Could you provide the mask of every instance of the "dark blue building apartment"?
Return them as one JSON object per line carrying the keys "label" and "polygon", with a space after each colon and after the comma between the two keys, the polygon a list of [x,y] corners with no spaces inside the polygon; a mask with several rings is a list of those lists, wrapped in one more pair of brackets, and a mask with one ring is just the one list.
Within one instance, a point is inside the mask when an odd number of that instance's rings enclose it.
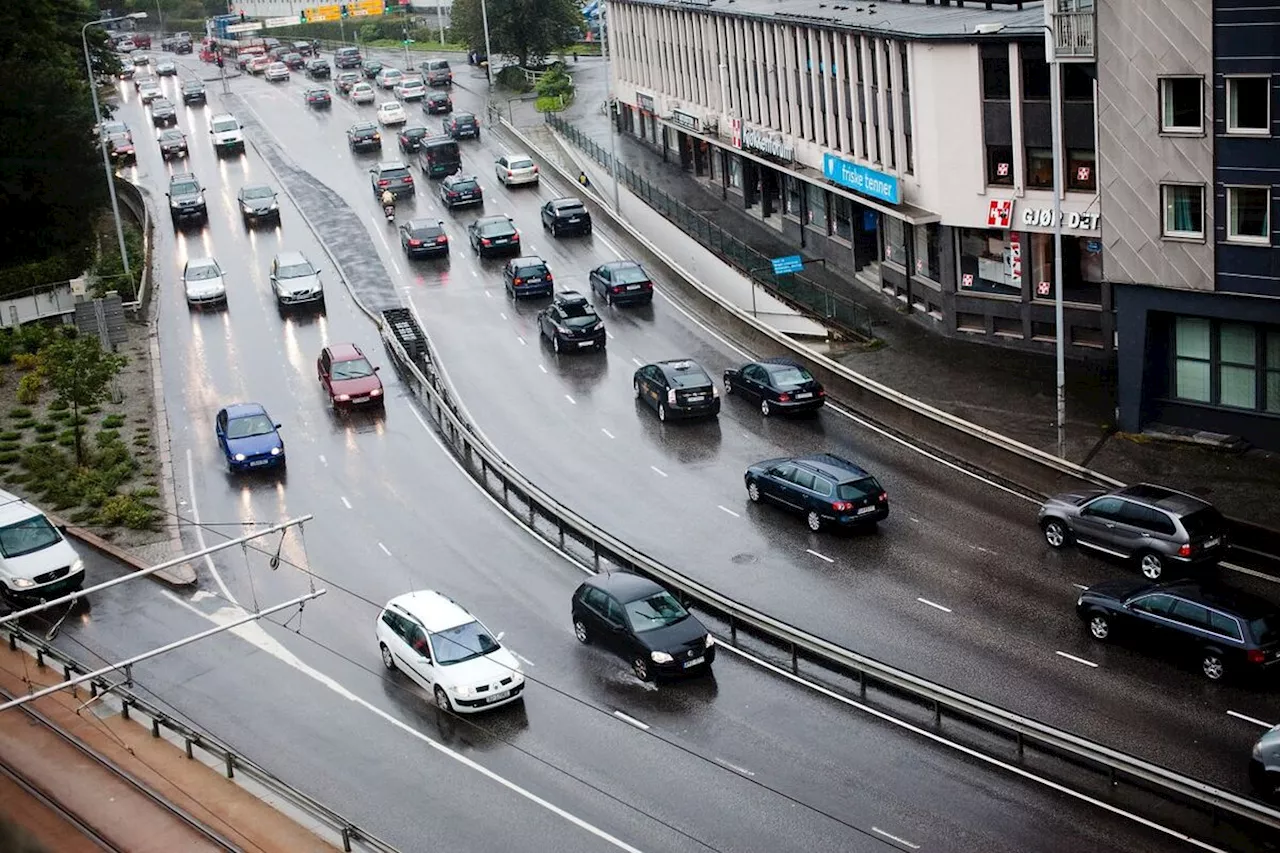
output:
{"label": "dark blue building apartment", "polygon": [[[1280,449],[1280,188],[1280,1],[1214,0],[1211,4],[1168,0],[1101,0],[1098,5],[1099,147],[1105,274],[1113,289],[1116,314],[1119,428],[1133,432],[1158,423],[1238,436],[1259,447]],[[1152,21],[1170,22],[1168,27],[1153,28]]]}

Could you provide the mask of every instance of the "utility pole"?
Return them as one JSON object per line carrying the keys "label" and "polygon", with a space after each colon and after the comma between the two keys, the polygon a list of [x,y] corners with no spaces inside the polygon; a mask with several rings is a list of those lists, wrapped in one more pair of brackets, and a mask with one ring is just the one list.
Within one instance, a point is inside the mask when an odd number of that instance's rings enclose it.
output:
{"label": "utility pole", "polygon": [[487,6],[485,0],[481,0],[482,18],[485,40],[486,63],[485,61],[487,81],[491,89],[493,82],[493,59],[491,51],[490,34],[487,19]]}
{"label": "utility pole", "polygon": [[609,135],[611,172],[613,179],[614,211],[621,218],[620,201],[619,171],[616,152],[617,112],[614,106],[615,102],[613,89],[612,70],[608,48],[607,27],[607,4],[602,0],[600,7],[600,25],[602,52],[605,61],[610,127]]}

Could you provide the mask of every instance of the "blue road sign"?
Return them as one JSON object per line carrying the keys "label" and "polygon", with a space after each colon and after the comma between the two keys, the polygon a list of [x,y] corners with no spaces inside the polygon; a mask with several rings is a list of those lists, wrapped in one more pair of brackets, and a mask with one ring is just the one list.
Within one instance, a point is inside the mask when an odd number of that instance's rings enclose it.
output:
{"label": "blue road sign", "polygon": [[804,266],[803,258],[799,255],[772,258],[771,261],[774,275],[786,274],[798,272],[802,270]]}

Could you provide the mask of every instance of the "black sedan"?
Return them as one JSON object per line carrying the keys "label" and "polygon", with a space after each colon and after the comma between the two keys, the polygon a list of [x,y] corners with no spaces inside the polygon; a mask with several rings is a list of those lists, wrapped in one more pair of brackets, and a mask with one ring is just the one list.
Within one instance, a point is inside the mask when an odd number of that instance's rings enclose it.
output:
{"label": "black sedan", "polygon": [[878,480],[855,463],[832,454],[816,454],[800,457],[765,460],[749,467],[744,476],[749,499],[753,502],[767,500],[805,516],[808,527],[815,532],[827,526],[847,528],[873,527],[889,515],[888,497]]}
{"label": "black sedan", "polygon": [[304,95],[304,101],[309,107],[316,108],[327,108],[331,106],[331,97],[329,91],[322,87],[312,87],[305,90]]}
{"label": "black sedan", "polygon": [[501,253],[520,253],[520,234],[513,221],[506,215],[497,215],[476,219],[468,227],[468,235],[471,246],[478,256],[483,257]]}
{"label": "black sedan", "polygon": [[207,102],[205,85],[197,80],[190,80],[182,83],[182,95],[184,104],[190,105],[195,103],[204,104]]}
{"label": "black sedan", "polygon": [[571,612],[576,639],[583,644],[595,643],[628,661],[635,676],[644,682],[658,676],[674,676],[689,672],[709,672],[715,658],[715,640],[702,623],[685,609],[666,589],[646,578],[623,571],[593,575],[583,582],[574,593],[571,602]]}
{"label": "black sedan", "polygon": [[370,122],[365,122],[353,126],[347,130],[347,137],[350,150],[354,152],[362,152],[374,150],[380,151],[382,147],[381,134],[377,125]]}
{"label": "black sedan", "polygon": [[158,136],[158,141],[163,160],[167,161],[173,158],[188,156],[189,152],[185,134],[177,127],[164,130]]}
{"label": "black sedan", "polygon": [[244,224],[247,228],[262,222],[280,223],[280,213],[277,194],[272,187],[262,184],[251,184],[241,188],[238,193],[238,201]]}
{"label": "black sedan", "polygon": [[383,68],[383,63],[374,59],[367,59],[362,62],[361,67],[361,72],[366,79],[373,80]]}
{"label": "black sedan", "polygon": [[413,219],[401,225],[399,231],[402,247],[407,257],[412,258],[447,255],[449,251],[449,241],[442,221],[427,219]]}
{"label": "black sedan", "polygon": [[483,204],[483,191],[475,176],[463,174],[459,172],[446,177],[441,181],[439,190],[441,201],[449,209],[459,206],[474,204]]}
{"label": "black sedan", "polygon": [[555,352],[590,350],[604,351],[607,345],[607,334],[602,320],[584,295],[577,291],[565,290],[555,296],[552,304],[538,313],[537,318],[540,334],[550,341]]}
{"label": "black sedan", "polygon": [[592,219],[581,200],[574,197],[563,197],[547,201],[541,208],[541,218],[544,229],[548,230],[554,238],[569,234],[588,235],[592,232]]}
{"label": "black sedan", "polygon": [[300,53],[294,52],[284,54],[281,60],[290,70],[302,70],[305,65],[305,59]]}
{"label": "black sedan", "polygon": [[590,271],[589,282],[592,290],[604,298],[608,305],[635,302],[653,302],[653,282],[638,261],[631,260],[619,260],[605,263]]}
{"label": "black sedan", "polygon": [[727,369],[724,373],[725,395],[736,394],[759,404],[761,412],[765,417],[777,412],[812,412],[823,406],[825,401],[825,390],[805,367],[788,358],[774,358],[746,364],[736,369]]}
{"label": "black sedan", "polygon": [[422,109],[424,113],[432,115],[439,114],[446,114],[452,111],[453,107],[452,99],[447,91],[433,91],[426,94],[422,101]]}
{"label": "black sedan", "polygon": [[410,153],[417,152],[421,146],[422,139],[429,135],[430,132],[424,127],[420,126],[403,127],[398,134],[398,142],[401,152],[406,153]]}
{"label": "black sedan", "polygon": [[322,59],[317,58],[307,61],[305,67],[305,73],[307,77],[313,80],[330,79],[331,75],[331,68],[328,62]]}
{"label": "black sedan", "polygon": [[660,361],[643,366],[633,373],[633,391],[636,398],[655,409],[660,420],[718,416],[720,409],[719,393],[707,371],[694,361],[687,359]]}
{"label": "black sedan", "polygon": [[177,114],[174,105],[168,100],[164,98],[158,98],[153,100],[150,106],[152,122],[157,127],[162,127],[177,124]]}

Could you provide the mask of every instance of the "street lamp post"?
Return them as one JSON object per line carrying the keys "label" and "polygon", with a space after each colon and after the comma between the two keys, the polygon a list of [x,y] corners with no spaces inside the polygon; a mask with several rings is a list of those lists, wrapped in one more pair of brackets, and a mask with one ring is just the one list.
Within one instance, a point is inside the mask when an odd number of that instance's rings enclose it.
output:
{"label": "street lamp post", "polygon": [[599,15],[602,53],[605,64],[610,126],[609,131],[611,172],[613,179],[614,211],[621,218],[619,176],[619,165],[617,161],[615,139],[617,127],[617,117],[614,105],[612,70],[608,48],[607,29],[607,5],[602,1]]}
{"label": "street lamp post", "polygon": [[484,30],[486,59],[485,65],[487,81],[491,88],[493,81],[492,72],[492,67],[493,61],[491,51],[490,34],[487,19],[487,6],[485,0],[481,0],[482,20]]}
{"label": "street lamp post", "polygon": [[1061,203],[1064,179],[1061,116],[1062,103],[1061,94],[1061,64],[1055,60],[1049,63],[1051,74],[1051,131],[1053,150],[1053,212],[1054,270],[1054,305],[1056,336],[1056,439],[1057,455],[1064,459],[1066,455],[1065,345],[1062,262],[1062,216]]}
{"label": "street lamp post", "polygon": [[97,83],[87,42],[87,29],[91,26],[106,24],[128,19],[143,19],[147,17],[147,12],[135,12],[127,15],[100,19],[86,23],[82,28],[82,42],[89,81],[94,115],[98,126],[100,146],[122,261],[123,268],[126,275],[132,277],[114,183],[114,173],[111,167],[106,134],[101,131],[101,124],[104,118],[101,114],[97,94]]}
{"label": "street lamp post", "polygon": [[159,35],[162,41],[164,37],[164,26],[163,15],[160,3],[160,0],[156,0],[157,18],[157,25],[159,29]]}

